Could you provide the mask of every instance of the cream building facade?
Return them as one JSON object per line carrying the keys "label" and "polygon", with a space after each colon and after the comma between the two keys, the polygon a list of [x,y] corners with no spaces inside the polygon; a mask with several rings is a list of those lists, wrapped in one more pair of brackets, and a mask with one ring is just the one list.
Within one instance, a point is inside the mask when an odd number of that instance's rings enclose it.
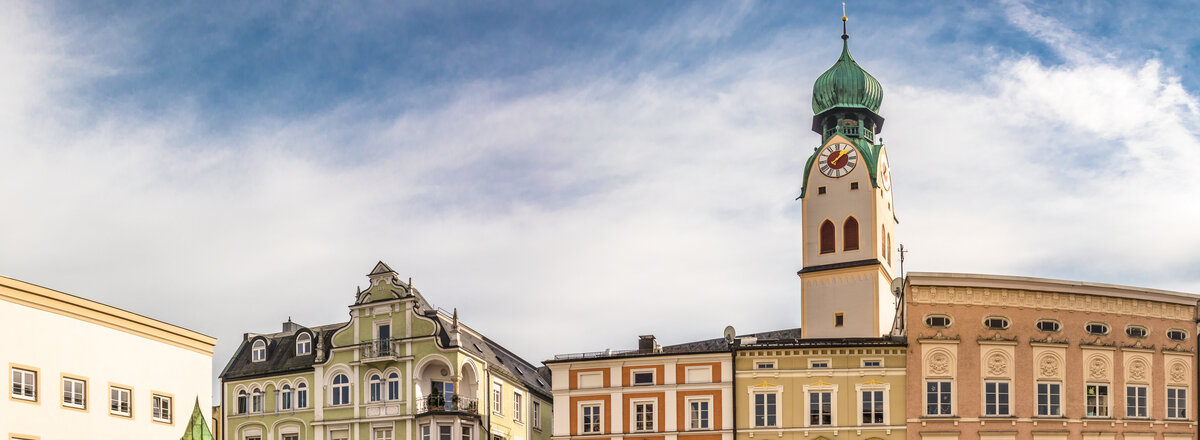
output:
{"label": "cream building facade", "polygon": [[7,439],[38,440],[88,438],[179,438],[188,422],[188,413],[198,401],[200,408],[211,408],[212,356],[215,338],[106,305],[14,279],[0,277],[0,332],[7,335],[0,353],[0,361],[7,369],[7,398],[0,400],[0,437]]}

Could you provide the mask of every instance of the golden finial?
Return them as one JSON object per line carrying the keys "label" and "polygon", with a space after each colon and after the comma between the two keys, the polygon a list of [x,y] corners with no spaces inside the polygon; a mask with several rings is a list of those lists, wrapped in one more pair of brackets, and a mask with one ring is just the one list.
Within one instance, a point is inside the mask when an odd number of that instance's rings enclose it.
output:
{"label": "golden finial", "polygon": [[842,18],[843,26],[843,32],[842,39],[844,40],[848,39],[848,36],[846,28],[847,17],[846,12],[846,3],[842,1],[843,14]]}

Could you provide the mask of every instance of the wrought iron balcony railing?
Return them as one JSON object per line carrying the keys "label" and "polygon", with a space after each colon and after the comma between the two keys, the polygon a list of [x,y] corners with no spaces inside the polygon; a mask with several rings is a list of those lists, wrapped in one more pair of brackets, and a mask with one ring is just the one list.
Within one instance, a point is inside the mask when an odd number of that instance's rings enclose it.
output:
{"label": "wrought iron balcony railing", "polygon": [[478,400],[453,395],[447,398],[443,395],[430,395],[417,401],[416,413],[420,414],[434,412],[457,412],[475,415],[478,414]]}
{"label": "wrought iron balcony railing", "polygon": [[388,338],[382,338],[366,342],[360,345],[361,354],[361,358],[366,359],[393,358],[397,356],[397,351],[392,339]]}

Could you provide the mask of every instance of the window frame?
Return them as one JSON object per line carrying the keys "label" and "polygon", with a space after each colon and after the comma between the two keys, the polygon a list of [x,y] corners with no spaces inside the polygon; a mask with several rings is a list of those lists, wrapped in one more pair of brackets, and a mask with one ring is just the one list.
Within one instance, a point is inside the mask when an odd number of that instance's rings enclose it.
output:
{"label": "window frame", "polygon": [[[657,432],[658,425],[657,421],[658,407],[658,399],[654,398],[638,398],[629,400],[630,433],[648,433]],[[640,422],[638,419],[639,415],[645,416]],[[649,410],[642,410],[647,407]]]}
{"label": "window frame", "polygon": [[[1035,391],[1034,395],[1035,401],[1035,416],[1045,418],[1063,418],[1063,410],[1062,391],[1063,385],[1061,381],[1037,381],[1035,384]],[[1042,405],[1041,400],[1043,395],[1046,395],[1046,403]],[[1047,408],[1047,413],[1043,415],[1042,410],[1043,405]],[[1046,386],[1046,392],[1043,394],[1042,386]],[[1056,387],[1055,392],[1051,393],[1051,387]],[[1053,403],[1055,396],[1057,399],[1057,403]],[[1049,411],[1051,409],[1055,410],[1053,412]]]}
{"label": "window frame", "polygon": [[[20,402],[35,404],[40,404],[40,369],[35,368],[23,365],[10,364],[9,373],[9,395],[10,400]],[[18,385],[17,378],[17,373],[21,373],[22,379],[20,383],[22,390],[22,394],[17,394],[15,389]],[[31,395],[25,395],[24,388],[31,388]],[[26,382],[26,374],[31,380],[32,388]]]}
{"label": "window frame", "polygon": [[[1150,417],[1150,406],[1151,399],[1149,385],[1143,384],[1126,384],[1125,402],[1126,418],[1133,419],[1146,419]],[[1137,405],[1138,401],[1133,401],[1134,405],[1130,405],[1132,399],[1136,399],[1140,397],[1141,401],[1141,405]],[[1134,393],[1135,390],[1140,391],[1140,393]],[[1141,394],[1137,397],[1133,394]]]}
{"label": "window frame", "polygon": [[533,429],[537,430],[541,430],[541,413],[540,402],[535,399],[531,399],[531,408],[530,413],[531,425]]}
{"label": "window frame", "polygon": [[[1177,342],[1183,342],[1187,341],[1190,337],[1189,333],[1185,330],[1177,328],[1170,328],[1164,333],[1169,340]],[[1171,337],[1172,332],[1177,332],[1183,335],[1182,339],[1176,339]]]}
{"label": "window frame", "polygon": [[[371,427],[371,440],[395,440],[395,431],[393,427]],[[381,436],[384,432],[388,436]]]}
{"label": "window frame", "polygon": [[[352,381],[349,374],[342,372],[336,372],[331,378],[329,406],[346,406],[351,404],[352,390]],[[344,383],[338,383],[338,377],[345,377]]]}
{"label": "window frame", "polygon": [[[875,426],[888,425],[888,418],[890,411],[890,385],[885,384],[883,385],[858,385],[855,390],[858,402],[857,409],[858,409],[857,426]],[[867,409],[868,399],[864,399],[866,393],[872,393],[871,403],[877,403],[880,407],[878,412],[882,421],[878,423],[874,422],[863,422],[864,416],[876,414],[875,407]],[[874,393],[880,393],[880,402],[874,402]]]}
{"label": "window frame", "polygon": [[[1085,410],[1083,418],[1098,419],[1105,419],[1112,418],[1111,403],[1111,392],[1109,383],[1100,383],[1086,382],[1084,389]],[[1104,391],[1103,396],[1103,406],[1096,405],[1096,409],[1103,409],[1104,415],[1099,414],[1089,415],[1089,409],[1094,405],[1088,401],[1090,396],[1089,389],[1096,386],[1099,392],[1099,387],[1103,387]],[[1097,392],[1098,402],[1101,395]]]}
{"label": "window frame", "polygon": [[[109,415],[111,416],[129,419],[133,420],[134,414],[134,398],[133,387],[113,383],[109,383],[109,406]],[[113,409],[113,404],[118,402],[119,409],[120,395],[123,390],[126,399],[125,403],[127,407],[127,410],[124,414],[117,409]],[[114,398],[114,391],[117,392],[115,400]]]}
{"label": "window frame", "polygon": [[495,381],[492,388],[493,398],[492,412],[496,415],[503,417],[502,409],[503,411],[503,387],[502,382]]}
{"label": "window frame", "polygon": [[[1125,334],[1129,337],[1137,339],[1146,339],[1149,335],[1149,331],[1147,327],[1140,325],[1127,325],[1125,329]],[[1132,334],[1130,333],[1134,331],[1140,331],[1140,336]]]}
{"label": "window frame", "polygon": [[[861,358],[860,361],[860,368],[869,368],[873,369],[878,368],[884,368],[884,358]],[[879,365],[867,365],[868,362],[875,362]]]}
{"label": "window frame", "polygon": [[[922,321],[925,326],[929,328],[940,329],[948,328],[952,326],[954,321],[950,315],[941,313],[934,313],[925,316]],[[942,326],[936,326],[931,324],[930,320],[934,318],[940,318],[945,319],[946,324]]]}
{"label": "window frame", "polygon": [[[1057,333],[1062,331],[1062,325],[1060,321],[1053,319],[1038,319],[1035,323],[1035,329],[1041,332],[1050,333]],[[1056,327],[1052,330],[1041,329],[1041,325],[1042,323],[1051,323]]]}
{"label": "window frame", "polygon": [[298,381],[295,388],[296,398],[296,402],[295,409],[308,409],[308,387],[305,381]]}
{"label": "window frame", "polygon": [[386,391],[385,401],[403,401],[403,388],[401,385],[401,377],[399,373],[395,371],[392,371],[384,378]]}
{"label": "window frame", "polygon": [[[1088,335],[1099,336],[1104,336],[1110,334],[1111,330],[1111,326],[1105,323],[1097,321],[1090,321],[1085,323],[1084,330]],[[1094,325],[1098,325],[1104,327],[1104,332],[1100,333],[1092,332],[1089,328]]]}
{"label": "window frame", "polygon": [[[836,386],[804,386],[804,407],[802,415],[805,421],[803,426],[808,427],[824,427],[837,425],[838,421],[837,415],[838,403],[838,391]],[[813,423],[813,417],[828,417],[829,423]],[[825,405],[828,405],[828,413],[822,410]],[[818,401],[814,407],[813,397],[817,397]]]}
{"label": "window frame", "polygon": [[[924,399],[922,403],[924,408],[923,415],[926,417],[954,417],[956,410],[956,396],[954,391],[956,387],[955,381],[951,379],[942,378],[938,379],[925,379],[923,389]],[[929,413],[929,398],[931,392],[937,397],[934,406],[939,409],[936,413]],[[949,397],[948,408],[948,413],[942,413],[941,408],[943,404],[942,399],[943,394]],[[930,391],[929,386],[930,383],[938,383],[938,388],[936,391]],[[948,385],[948,390],[941,389],[943,384]]]}
{"label": "window frame", "polygon": [[261,414],[265,413],[265,393],[260,387],[254,387],[250,393],[250,414]]}
{"label": "window frame", "polygon": [[[1166,397],[1166,420],[1188,420],[1188,396],[1189,388],[1185,386],[1167,386],[1165,395]],[[1172,412],[1181,413],[1183,414],[1172,418]],[[1182,408],[1179,407],[1178,403],[1182,403]],[[1176,396],[1172,397],[1173,393]]]}
{"label": "window frame", "polygon": [[[988,330],[999,331],[1006,330],[1011,327],[1011,320],[1007,317],[996,315],[990,315],[985,317],[982,321],[983,327]],[[994,320],[999,320],[1003,322],[1003,326],[999,327],[995,327],[989,324],[989,322]]]}
{"label": "window frame", "polygon": [[808,369],[819,369],[824,370],[832,368],[832,363],[830,358],[816,358],[808,360]]}
{"label": "window frame", "polygon": [[255,339],[251,346],[251,361],[256,363],[265,361],[266,357],[267,343],[262,339]]}
{"label": "window frame", "polygon": [[[629,371],[629,380],[630,386],[653,386],[657,384],[657,368],[636,368]],[[640,383],[637,381],[637,377],[642,374],[648,374],[650,375],[650,379],[648,383]]]}
{"label": "window frame", "polygon": [[[981,403],[983,407],[981,413],[983,417],[1012,417],[1012,408],[1013,404],[1012,395],[1012,384],[1010,380],[984,380]],[[995,402],[988,403],[988,398],[994,394]],[[989,391],[988,387],[993,387],[993,390]]]}
{"label": "window frame", "polygon": [[776,370],[779,368],[777,366],[778,364],[776,360],[754,360],[754,370]]}
{"label": "window frame", "polygon": [[284,384],[280,389],[280,397],[276,403],[280,410],[285,411],[293,411],[293,401],[295,390],[290,384]]}
{"label": "window frame", "polygon": [[[749,391],[750,397],[750,407],[754,409],[749,412],[750,422],[751,428],[776,428],[780,427],[781,419],[780,415],[782,403],[781,395],[782,393],[780,389],[765,389],[753,390]],[[759,408],[761,406],[763,411],[761,416],[762,424],[759,424]],[[758,396],[763,396],[763,401],[760,405],[758,401]]]}
{"label": "window frame", "polygon": [[[151,391],[151,422],[169,425],[174,425],[175,418],[174,405],[174,396],[170,394],[156,391]],[[159,404],[164,401],[166,402],[166,417],[161,417],[163,408]]]}
{"label": "window frame", "polygon": [[[296,356],[303,356],[312,354],[312,337],[308,333],[301,331],[296,338]],[[303,338],[303,341],[300,339]]]}
{"label": "window frame", "polygon": [[513,395],[513,422],[524,424],[523,418],[524,414],[523,408],[524,398],[523,394],[518,390],[514,390]]}
{"label": "window frame", "polygon": [[[579,420],[578,432],[582,435],[604,434],[604,401],[584,401],[578,403],[578,410],[580,415]],[[595,430],[588,429],[595,425]],[[593,412],[589,417],[588,412]],[[594,412],[589,410],[594,408]]]}
{"label": "window frame", "polygon": [[385,401],[386,393],[386,382],[383,375],[378,372],[372,372],[369,377],[367,391],[368,403],[380,403]]}
{"label": "window frame", "polygon": [[[713,424],[713,414],[712,410],[713,404],[713,396],[689,396],[684,398],[684,431],[709,431],[714,429]],[[693,404],[702,404],[706,407],[699,411],[693,409]],[[698,427],[694,426],[698,421],[702,421],[705,426]],[[701,412],[704,417],[697,417],[697,412]]]}
{"label": "window frame", "polygon": [[[88,412],[89,410],[88,399],[89,395],[88,386],[88,381],[85,377],[66,374],[60,374],[61,393],[60,406],[67,409]],[[72,390],[68,391],[68,381],[75,382],[82,386],[79,394],[81,404],[67,403],[67,393],[71,392],[73,398],[75,394],[72,386]]]}

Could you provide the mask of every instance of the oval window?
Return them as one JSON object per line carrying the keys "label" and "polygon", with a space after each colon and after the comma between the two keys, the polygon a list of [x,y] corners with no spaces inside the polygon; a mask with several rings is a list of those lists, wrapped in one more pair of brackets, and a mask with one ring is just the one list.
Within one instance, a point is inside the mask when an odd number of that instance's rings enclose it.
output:
{"label": "oval window", "polygon": [[1060,325],[1057,321],[1049,320],[1039,320],[1036,324],[1037,329],[1044,332],[1058,332],[1060,329]]}
{"label": "oval window", "polygon": [[951,322],[949,316],[936,315],[934,316],[930,316],[925,319],[926,325],[933,328],[945,328],[950,326]]}
{"label": "oval window", "polygon": [[1135,326],[1130,326],[1126,328],[1126,334],[1131,337],[1136,338],[1145,338],[1147,335],[1147,329],[1143,327]]}
{"label": "oval window", "polygon": [[1172,329],[1167,332],[1167,337],[1172,340],[1179,341],[1185,341],[1187,338],[1187,333],[1182,330]]}
{"label": "oval window", "polygon": [[1085,327],[1085,331],[1090,334],[1097,335],[1104,335],[1108,333],[1108,326],[1102,323],[1088,323]]}
{"label": "oval window", "polygon": [[984,326],[989,329],[996,330],[1002,330],[1008,328],[1009,322],[1006,318],[1000,317],[989,317],[984,320]]}

